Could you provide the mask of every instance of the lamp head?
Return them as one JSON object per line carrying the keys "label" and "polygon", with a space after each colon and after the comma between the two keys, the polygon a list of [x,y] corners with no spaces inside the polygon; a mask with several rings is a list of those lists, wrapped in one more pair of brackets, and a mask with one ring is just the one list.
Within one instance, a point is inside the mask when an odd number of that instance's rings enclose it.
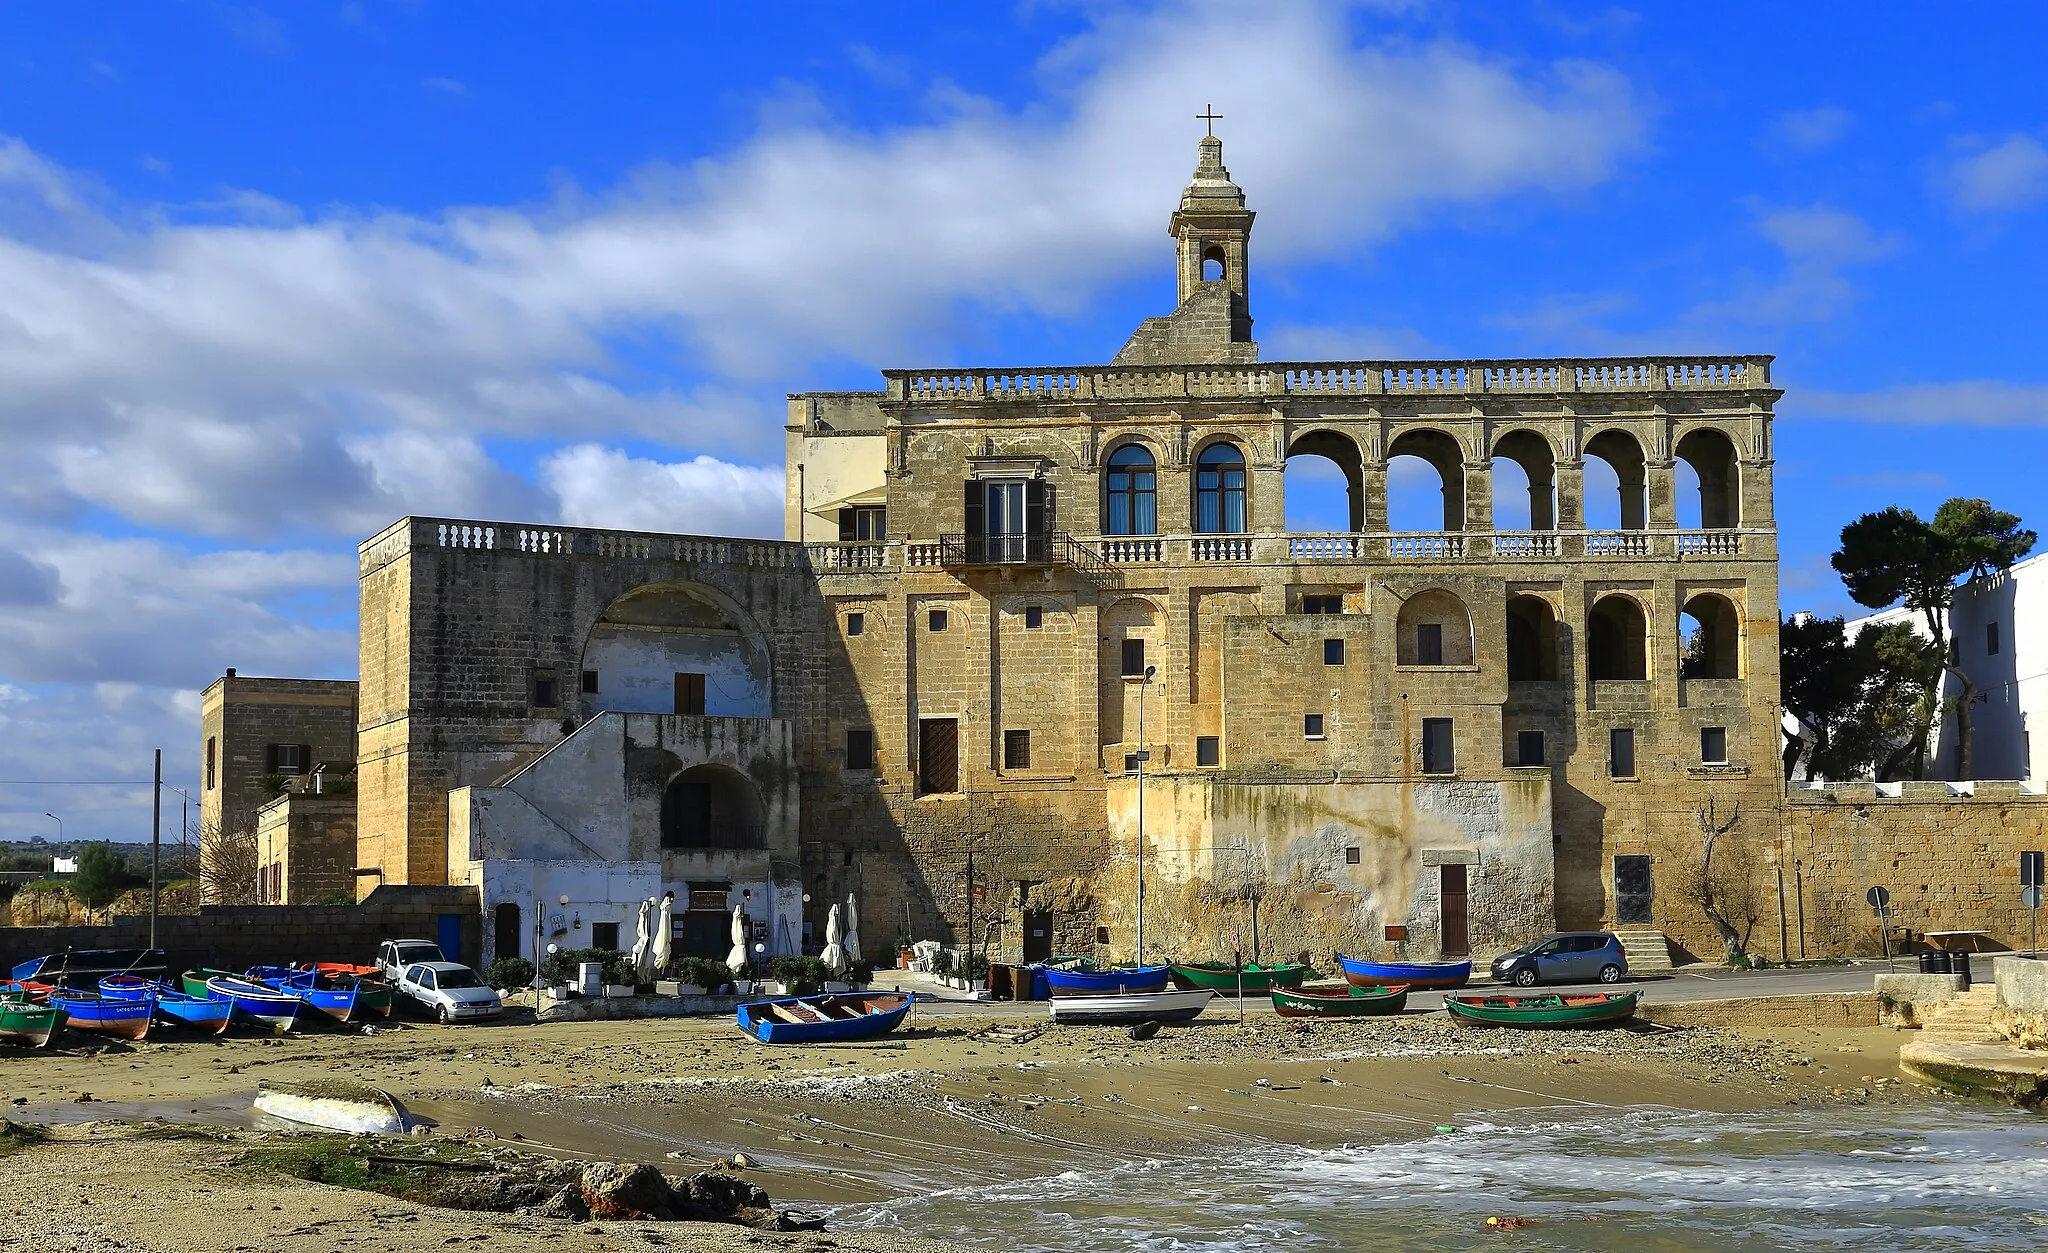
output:
{"label": "lamp head", "polygon": [[1156,672],[1156,665],[1147,665],[1143,673],[1143,681],[1149,683],[1153,678]]}

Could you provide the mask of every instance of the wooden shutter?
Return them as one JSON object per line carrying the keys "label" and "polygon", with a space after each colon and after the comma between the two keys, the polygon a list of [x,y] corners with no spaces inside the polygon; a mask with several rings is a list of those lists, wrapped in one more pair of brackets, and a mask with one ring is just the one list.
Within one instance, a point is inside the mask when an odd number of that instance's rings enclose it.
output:
{"label": "wooden shutter", "polygon": [[843,507],[838,512],[839,542],[852,542],[857,538],[856,531],[856,511],[849,507]]}
{"label": "wooden shutter", "polygon": [[919,769],[920,791],[924,793],[949,793],[958,791],[957,721],[952,719],[929,719],[920,722],[920,752]]}
{"label": "wooden shutter", "polygon": [[986,509],[985,488],[980,481],[968,481],[965,487],[964,533],[971,538],[986,535],[985,513]]}
{"label": "wooden shutter", "polygon": [[1043,480],[1032,479],[1025,482],[1025,532],[1031,535],[1043,535],[1049,530],[1048,522],[1047,485]]}
{"label": "wooden shutter", "polygon": [[316,764],[313,759],[311,750],[312,746],[308,744],[300,744],[298,748],[299,754],[299,773],[304,774],[310,773]]}
{"label": "wooden shutter", "polygon": [[279,744],[266,744],[265,757],[265,774],[275,774],[279,772]]}
{"label": "wooden shutter", "polygon": [[677,672],[674,676],[674,711],[680,715],[703,715],[705,711],[705,676],[700,673]]}

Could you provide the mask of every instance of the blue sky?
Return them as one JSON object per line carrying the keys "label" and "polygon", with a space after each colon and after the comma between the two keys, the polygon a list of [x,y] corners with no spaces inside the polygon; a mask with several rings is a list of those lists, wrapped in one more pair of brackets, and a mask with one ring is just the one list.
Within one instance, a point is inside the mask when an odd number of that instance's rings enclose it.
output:
{"label": "blue sky", "polygon": [[[1191,167],[1201,107],[1216,105],[1228,163],[1256,209],[1251,306],[1267,358],[1775,352],[1784,608],[1849,609],[1825,562],[1841,524],[1866,509],[1981,494],[2037,523],[2048,400],[2038,309],[2048,217],[2048,107],[2038,87],[2038,7],[1792,6],[1605,8],[1551,4],[1083,5],[193,3],[0,8],[0,413],[11,451],[0,510],[0,779],[141,778],[158,744],[175,783],[197,776],[196,692],[230,664],[248,673],[354,674],[353,544],[404,512],[768,534],[779,527],[781,395],[798,389],[871,386],[881,366],[1098,362],[1173,298],[1166,216]],[[0,788],[0,838],[52,832],[134,838],[147,833],[135,790]],[[1307,527],[1336,512],[1306,466],[1290,511]]]}

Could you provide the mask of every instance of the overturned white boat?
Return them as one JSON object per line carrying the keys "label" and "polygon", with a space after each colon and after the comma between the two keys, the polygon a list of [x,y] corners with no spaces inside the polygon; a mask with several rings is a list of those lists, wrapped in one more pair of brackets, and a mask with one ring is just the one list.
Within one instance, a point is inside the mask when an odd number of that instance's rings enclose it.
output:
{"label": "overturned white boat", "polygon": [[1054,1022],[1072,1024],[1128,1024],[1149,1021],[1168,1023],[1186,1022],[1198,1016],[1216,993],[1211,989],[1199,988],[1190,990],[1172,990],[1149,993],[1117,994],[1052,998],[1048,1003],[1051,1018]]}
{"label": "overturned white boat", "polygon": [[383,1090],[363,1085],[326,1081],[260,1083],[254,1102],[255,1110],[292,1123],[355,1134],[406,1135],[415,1121],[398,1100]]}

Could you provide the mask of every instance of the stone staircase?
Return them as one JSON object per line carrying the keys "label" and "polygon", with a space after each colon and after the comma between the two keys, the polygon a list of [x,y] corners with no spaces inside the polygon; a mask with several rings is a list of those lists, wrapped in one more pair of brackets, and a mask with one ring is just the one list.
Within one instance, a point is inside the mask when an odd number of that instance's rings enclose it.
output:
{"label": "stone staircase", "polygon": [[1975,1044],[2006,1044],[1992,1027],[1991,1019],[1996,1003],[1996,985],[1980,982],[1967,991],[1948,1000],[1929,1012],[1920,1031],[1920,1039],[1930,1043]]}
{"label": "stone staircase", "polygon": [[1672,968],[1667,937],[1661,931],[1647,930],[1618,930],[1614,932],[1626,952],[1630,974],[1659,974],[1669,972]]}

